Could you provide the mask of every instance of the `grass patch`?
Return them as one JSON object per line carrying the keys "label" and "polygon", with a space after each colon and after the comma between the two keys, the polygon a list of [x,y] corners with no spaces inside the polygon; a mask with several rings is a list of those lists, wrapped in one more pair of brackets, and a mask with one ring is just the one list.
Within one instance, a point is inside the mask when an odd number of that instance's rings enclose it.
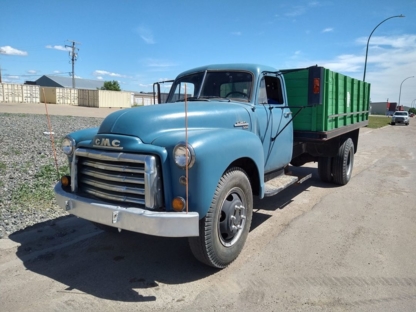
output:
{"label": "grass patch", "polygon": [[382,116],[369,116],[369,122],[368,127],[371,128],[380,128],[390,124],[391,119],[390,117]]}
{"label": "grass patch", "polygon": [[17,155],[21,155],[22,154],[21,150],[16,149],[12,149],[12,154]]}
{"label": "grass patch", "polygon": [[0,162],[0,173],[1,173],[5,172],[6,168],[6,164],[2,162]]}
{"label": "grass patch", "polygon": [[[19,207],[30,207],[49,208],[54,198],[53,186],[58,180],[58,175],[54,164],[49,164],[40,168],[38,172],[35,175],[32,183],[25,183],[20,185],[12,194],[12,201],[11,205],[12,209]],[[60,174],[69,174],[69,168],[67,165],[59,168]]]}

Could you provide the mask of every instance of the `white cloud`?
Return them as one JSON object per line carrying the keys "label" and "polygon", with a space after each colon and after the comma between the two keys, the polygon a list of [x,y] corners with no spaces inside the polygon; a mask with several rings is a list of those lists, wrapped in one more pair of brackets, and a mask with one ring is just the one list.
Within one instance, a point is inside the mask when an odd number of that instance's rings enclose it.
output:
{"label": "white cloud", "polygon": [[142,87],[150,87],[154,85],[152,84],[145,84],[139,83],[139,86]]}
{"label": "white cloud", "polygon": [[62,45],[57,45],[51,46],[53,45],[47,45],[46,48],[51,49],[53,49],[61,51],[71,51],[71,48],[70,47],[60,46]]}
{"label": "white cloud", "polygon": [[[371,83],[371,100],[375,102],[384,101],[388,98],[391,102],[399,102],[400,85],[405,78],[412,76],[416,76],[416,35],[405,35],[373,37],[370,40],[367,62],[366,77],[365,81]],[[331,60],[303,61],[298,66],[304,67],[316,64],[323,66],[331,70],[362,80],[363,76],[365,57],[365,51],[368,38],[363,37],[356,40],[356,43],[360,45],[362,54],[346,54],[340,55]],[[416,88],[416,78],[408,80],[403,84],[400,99],[402,105],[409,105],[416,97],[414,91]]]}
{"label": "white cloud", "polygon": [[[377,36],[371,37],[369,45],[372,46],[390,46],[393,48],[414,48],[416,44],[416,35],[403,35],[399,36],[391,36],[393,37]],[[355,40],[359,44],[363,44],[367,45],[368,37],[362,37]]]}
{"label": "white cloud", "polygon": [[37,74],[37,71],[35,70],[27,70],[27,73],[30,74]]}
{"label": "white cloud", "polygon": [[10,47],[12,46],[2,46],[4,47],[0,47],[0,54],[11,55],[25,56],[29,54],[25,51],[23,51]]}
{"label": "white cloud", "polygon": [[15,75],[11,75],[6,77],[10,80],[19,80],[20,78],[20,77]]}
{"label": "white cloud", "polygon": [[102,76],[119,77],[125,77],[127,76],[123,75],[102,70],[95,70],[93,73],[94,76],[101,77],[101,79],[103,79]]}
{"label": "white cloud", "polygon": [[307,4],[311,7],[320,6],[320,3],[317,1],[312,1]]}
{"label": "white cloud", "polygon": [[326,28],[321,31],[324,33],[328,32],[332,32],[335,30],[332,28]]}
{"label": "white cloud", "polygon": [[290,11],[285,14],[288,17],[295,17],[303,15],[307,12],[308,8],[316,7],[320,6],[320,3],[317,1],[312,1],[307,4],[308,5],[302,6],[304,5],[293,6]]}
{"label": "white cloud", "polygon": [[306,13],[306,7],[302,6],[296,6],[292,8],[291,11],[286,13],[285,15],[289,17],[294,17],[302,15]]}
{"label": "white cloud", "polygon": [[171,67],[177,66],[177,64],[168,61],[155,59],[148,58],[148,59],[143,60],[144,66],[149,67],[151,71],[164,71]]}
{"label": "white cloud", "polygon": [[103,77],[99,76],[97,76],[96,79],[99,80],[103,80]]}
{"label": "white cloud", "polygon": [[296,50],[290,58],[296,60],[294,59],[298,59],[302,54],[303,53],[299,50],[297,50],[297,52]]}
{"label": "white cloud", "polygon": [[318,64],[318,65],[323,66],[337,72],[351,73],[355,73],[360,71],[362,70],[362,66],[364,61],[362,56],[358,56],[351,54],[344,54],[346,55],[341,55],[337,56],[334,60],[328,61],[323,61],[319,63]]}
{"label": "white cloud", "polygon": [[155,44],[155,41],[152,32],[148,28],[144,27],[141,27],[137,28],[137,33],[138,31],[139,35],[145,43],[150,44]]}
{"label": "white cloud", "polygon": [[231,35],[240,36],[242,35],[242,32],[238,31],[234,32],[231,32]]}

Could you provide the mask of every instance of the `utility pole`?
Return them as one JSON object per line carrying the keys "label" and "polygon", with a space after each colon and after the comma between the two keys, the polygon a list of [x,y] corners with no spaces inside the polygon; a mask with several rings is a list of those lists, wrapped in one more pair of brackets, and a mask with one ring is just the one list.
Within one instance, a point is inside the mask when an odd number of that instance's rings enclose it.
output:
{"label": "utility pole", "polygon": [[73,43],[71,44],[73,45],[65,45],[65,47],[71,48],[71,51],[69,53],[72,63],[72,88],[75,88],[75,74],[74,69],[75,61],[77,60],[78,54],[79,53],[75,52],[80,50],[74,46],[77,44],[81,44],[80,43],[73,40],[66,40]]}

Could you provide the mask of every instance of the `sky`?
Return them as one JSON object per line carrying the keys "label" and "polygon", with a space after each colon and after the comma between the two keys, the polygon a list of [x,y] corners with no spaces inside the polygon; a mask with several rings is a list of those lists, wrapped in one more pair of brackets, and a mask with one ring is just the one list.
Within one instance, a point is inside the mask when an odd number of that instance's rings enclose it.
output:
{"label": "sky", "polygon": [[[131,0],[35,0],[0,0],[0,65],[3,83],[22,83],[35,80],[44,75],[61,75],[70,77],[72,69],[71,60],[71,46],[75,41],[75,74],[78,78],[108,81],[117,80],[124,91],[151,91],[154,82],[173,79],[181,72],[192,68],[209,64],[228,63],[254,63],[272,66],[278,69],[300,68],[318,65],[354,78],[363,79],[367,42],[370,35],[365,81],[371,83],[371,102],[399,102],[403,105],[416,107],[416,0],[255,0],[163,0],[153,1]],[[402,15],[406,17],[392,17]]]}

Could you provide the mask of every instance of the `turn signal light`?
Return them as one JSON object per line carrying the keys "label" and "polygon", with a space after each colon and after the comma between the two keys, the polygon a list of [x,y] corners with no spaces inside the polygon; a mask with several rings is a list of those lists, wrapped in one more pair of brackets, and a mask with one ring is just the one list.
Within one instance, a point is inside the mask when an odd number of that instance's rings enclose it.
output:
{"label": "turn signal light", "polygon": [[185,207],[185,200],[181,197],[177,197],[172,200],[172,207],[174,211],[179,212],[183,211]]}
{"label": "turn signal light", "polygon": [[320,79],[318,78],[314,78],[313,83],[313,93],[315,94],[319,94],[320,90]]}
{"label": "turn signal light", "polygon": [[61,182],[62,186],[67,187],[71,185],[71,177],[69,176],[62,176],[61,178]]}

